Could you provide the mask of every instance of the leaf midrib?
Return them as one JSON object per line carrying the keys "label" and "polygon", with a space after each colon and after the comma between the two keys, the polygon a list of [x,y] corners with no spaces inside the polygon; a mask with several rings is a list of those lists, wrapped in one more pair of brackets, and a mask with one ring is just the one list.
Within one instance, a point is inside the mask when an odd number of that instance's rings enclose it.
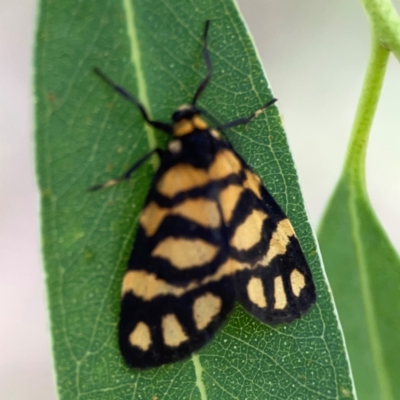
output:
{"label": "leaf midrib", "polygon": [[[138,88],[138,92],[137,95],[140,101],[144,106],[150,118],[151,118],[151,112],[148,95],[146,81],[144,77],[144,70],[142,64],[141,50],[139,44],[136,27],[134,21],[134,17],[135,15],[132,2],[128,0],[123,0],[123,6],[126,12],[127,32],[130,44],[130,58],[135,70]],[[155,148],[157,144],[154,129],[146,123],[144,126],[150,150]]]}

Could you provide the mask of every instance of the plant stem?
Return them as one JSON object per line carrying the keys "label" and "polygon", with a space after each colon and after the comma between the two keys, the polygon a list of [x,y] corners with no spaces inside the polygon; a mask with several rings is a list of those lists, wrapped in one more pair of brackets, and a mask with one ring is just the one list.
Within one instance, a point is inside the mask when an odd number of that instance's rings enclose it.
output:
{"label": "plant stem", "polygon": [[356,114],[351,133],[351,136],[344,168],[344,172],[349,174],[354,184],[366,195],[365,174],[365,158],[369,134],[372,124],[383,83],[383,79],[385,74],[390,52],[382,47],[376,36],[372,34],[371,52],[369,61]]}

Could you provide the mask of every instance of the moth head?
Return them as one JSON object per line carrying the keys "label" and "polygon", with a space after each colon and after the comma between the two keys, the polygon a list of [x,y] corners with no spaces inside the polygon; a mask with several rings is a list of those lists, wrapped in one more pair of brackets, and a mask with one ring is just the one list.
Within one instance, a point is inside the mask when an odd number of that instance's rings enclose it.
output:
{"label": "moth head", "polygon": [[192,105],[188,104],[183,104],[185,105],[182,105],[174,112],[172,116],[172,120],[174,124],[179,122],[182,120],[192,120],[195,115],[199,115],[200,111]]}

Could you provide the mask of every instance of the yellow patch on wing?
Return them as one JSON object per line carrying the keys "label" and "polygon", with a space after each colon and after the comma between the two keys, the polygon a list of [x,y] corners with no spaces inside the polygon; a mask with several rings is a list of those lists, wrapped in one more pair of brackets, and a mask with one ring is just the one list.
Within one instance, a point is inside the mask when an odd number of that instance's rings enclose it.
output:
{"label": "yellow patch on wing", "polygon": [[247,269],[251,269],[251,265],[247,263],[240,262],[232,258],[228,258],[223,264],[219,266],[217,270],[212,274],[204,278],[201,282],[202,285],[206,284],[210,282],[214,282],[218,281],[224,277],[233,275],[238,272]]}
{"label": "yellow patch on wing", "polygon": [[255,174],[249,170],[245,170],[246,179],[244,180],[243,185],[245,188],[249,189],[260,199],[262,199],[261,190],[261,181],[259,177]]}
{"label": "yellow patch on wing", "polygon": [[155,234],[165,217],[169,215],[179,215],[195,222],[207,228],[216,228],[220,226],[221,220],[217,204],[216,202],[205,198],[196,198],[194,199],[189,199],[172,208],[166,208],[160,207],[154,202],[150,202],[142,212],[140,218],[140,223],[145,232],[146,236],[150,237]]}
{"label": "yellow patch on wing", "polygon": [[243,263],[233,259],[227,259],[214,273],[205,277],[202,281],[196,280],[189,282],[186,286],[178,285],[174,285],[162,279],[158,278],[156,274],[148,272],[144,270],[128,270],[124,276],[122,288],[122,297],[129,292],[145,301],[150,301],[159,296],[172,295],[176,297],[180,297],[190,291],[198,288],[211,282],[216,282],[225,277],[230,276],[241,270],[252,268],[249,264]]}
{"label": "yellow patch on wing", "polygon": [[220,214],[218,209],[217,202],[208,199],[200,197],[201,198],[189,199],[172,208],[172,214],[176,215],[180,215],[188,219],[192,220],[201,225],[205,227],[212,228],[216,228],[220,226],[221,222]]}
{"label": "yellow patch on wing", "polygon": [[264,292],[264,287],[261,279],[257,277],[251,277],[247,285],[247,293],[249,298],[251,302],[258,306],[258,307],[263,308],[267,307],[267,301]]}
{"label": "yellow patch on wing", "polygon": [[156,297],[166,295],[173,295],[179,298],[194,286],[186,287],[173,285],[162,279],[159,279],[156,274],[148,272],[144,270],[128,270],[124,277],[122,287],[122,298],[126,293],[130,292],[137,297],[142,299],[145,301],[150,301]]}
{"label": "yellow patch on wing", "polygon": [[177,318],[175,314],[168,314],[164,316],[163,315],[161,324],[164,344],[170,347],[176,347],[180,345],[188,339],[188,337],[184,331],[182,326]]}
{"label": "yellow patch on wing", "polygon": [[160,257],[169,261],[172,265],[174,267],[181,270],[188,269],[206,264],[213,260],[219,250],[219,247],[207,242],[202,239],[192,239],[168,237],[157,245],[151,254],[154,257]]}
{"label": "yellow patch on wing", "polygon": [[217,180],[225,178],[232,174],[238,174],[242,169],[241,163],[234,153],[228,149],[221,149],[216,155],[214,160],[209,169],[209,180]]}
{"label": "yellow patch on wing", "polygon": [[230,185],[225,188],[219,193],[219,203],[222,210],[223,218],[226,224],[230,221],[233,215],[233,213],[240,198],[240,196],[243,191],[243,187],[239,185]]}
{"label": "yellow patch on wing", "polygon": [[297,297],[299,296],[301,291],[305,286],[305,277],[299,270],[295,269],[291,272],[290,277],[290,281],[292,290],[295,296]]}
{"label": "yellow patch on wing", "polygon": [[145,323],[141,321],[140,320],[135,327],[129,335],[129,341],[132,346],[136,346],[137,347],[141,350],[143,351],[147,351],[151,345],[152,343],[151,334],[149,326]]}
{"label": "yellow patch on wing", "polygon": [[151,201],[142,211],[140,217],[140,224],[144,230],[147,237],[149,237],[155,234],[161,223],[170,210],[166,208],[159,207],[157,203]]}
{"label": "yellow patch on wing", "polygon": [[243,169],[240,162],[233,152],[227,149],[222,149],[216,154],[215,158],[207,171],[201,168],[197,168],[187,163],[177,164],[166,171],[157,184],[157,190],[163,195],[171,198],[179,193],[203,186],[212,180],[220,180],[232,174],[237,174]]}
{"label": "yellow patch on wing", "polygon": [[259,243],[262,237],[262,229],[263,223],[267,216],[264,212],[260,210],[254,209],[241,224],[237,227],[233,236],[229,244],[239,250],[247,250]]}
{"label": "yellow patch on wing", "polygon": [[221,311],[222,306],[222,302],[221,298],[211,293],[208,292],[203,295],[199,297],[194,301],[193,306],[193,315],[197,330],[205,329],[212,321],[214,317],[218,315]]}
{"label": "yellow patch on wing", "polygon": [[163,195],[171,198],[181,192],[184,192],[195,188],[203,186],[210,181],[207,171],[201,168],[196,168],[189,164],[177,164],[166,171],[157,184],[157,190]]}
{"label": "yellow patch on wing", "polygon": [[271,237],[269,244],[268,250],[266,254],[261,261],[260,264],[264,266],[268,266],[272,259],[276,256],[285,254],[287,246],[290,240],[290,237],[295,235],[293,228],[289,220],[287,218],[280,221]]}
{"label": "yellow patch on wing", "polygon": [[283,281],[281,276],[277,276],[274,280],[274,295],[275,303],[274,308],[277,309],[283,309],[286,307],[287,303],[287,299],[283,284]]}

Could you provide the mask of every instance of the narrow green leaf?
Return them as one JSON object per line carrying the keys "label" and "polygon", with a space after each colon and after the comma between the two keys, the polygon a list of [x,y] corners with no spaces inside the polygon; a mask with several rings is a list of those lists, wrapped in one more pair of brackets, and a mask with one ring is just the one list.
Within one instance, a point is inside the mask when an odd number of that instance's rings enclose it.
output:
{"label": "narrow green leaf", "polygon": [[36,118],[37,164],[42,202],[42,233],[55,363],[60,399],[246,399],[341,399],[354,398],[351,379],[341,334],[321,268],[316,246],[304,209],[297,178],[277,109],[266,112],[249,125],[229,132],[229,140],[262,177],[268,188],[290,217],[312,269],[317,288],[318,301],[309,314],[295,323],[273,327],[262,325],[238,306],[212,342],[188,360],[146,371],[130,371],[124,364],[118,350],[116,328],[118,319],[121,281],[133,242],[137,218],[155,168],[150,164],[137,171],[131,181],[96,193],[87,193],[87,187],[120,174],[155,144],[165,145],[165,136],[146,127],[136,109],[112,92],[91,71],[93,66],[98,66],[141,99],[153,117],[167,121],[175,107],[190,100],[205,71],[201,50],[201,37],[205,20],[211,19],[210,48],[214,69],[214,77],[199,104],[223,122],[249,114],[272,97],[252,44],[236,8],[230,1],[200,0],[188,2],[182,0],[109,2],[96,0],[58,2],[42,0],[36,51]]}
{"label": "narrow green leaf", "polygon": [[396,399],[395,393],[400,393],[400,384],[398,378],[400,364],[398,347],[400,342],[400,323],[398,319],[399,302],[400,261],[370,206],[368,199],[356,189],[348,175],[344,175],[337,186],[329,205],[319,231],[319,241],[345,335],[358,394],[361,399],[381,400]]}
{"label": "narrow green leaf", "polygon": [[400,382],[397,377],[400,366],[399,348],[400,342],[400,322],[398,318],[400,307],[399,287],[400,283],[400,260],[375,215],[370,204],[365,185],[365,159],[369,132],[371,127],[386,69],[389,53],[381,44],[380,36],[373,32],[372,38],[371,55],[349,145],[349,149],[342,176],[335,190],[320,226],[319,235],[321,249],[345,334],[357,390],[361,399],[372,400],[395,400],[400,392]]}

